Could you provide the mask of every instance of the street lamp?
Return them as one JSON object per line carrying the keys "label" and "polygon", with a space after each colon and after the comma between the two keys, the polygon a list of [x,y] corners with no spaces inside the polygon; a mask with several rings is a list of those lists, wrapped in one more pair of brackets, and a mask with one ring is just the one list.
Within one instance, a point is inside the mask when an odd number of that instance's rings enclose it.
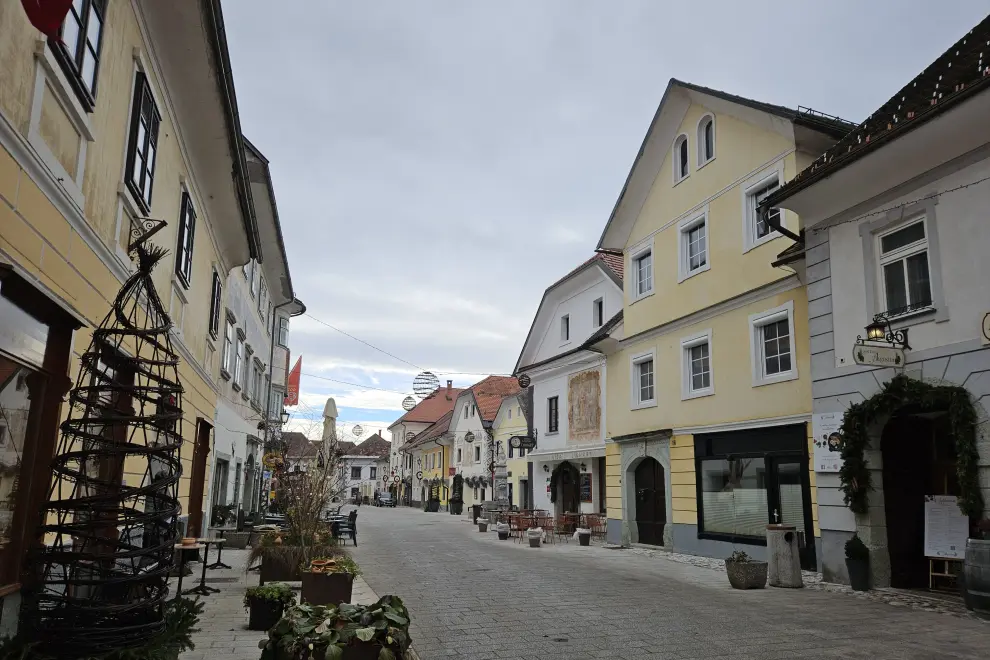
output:
{"label": "street lamp", "polygon": [[281,413],[281,423],[283,426],[287,424],[289,420],[290,416],[289,412],[283,408],[282,412]]}

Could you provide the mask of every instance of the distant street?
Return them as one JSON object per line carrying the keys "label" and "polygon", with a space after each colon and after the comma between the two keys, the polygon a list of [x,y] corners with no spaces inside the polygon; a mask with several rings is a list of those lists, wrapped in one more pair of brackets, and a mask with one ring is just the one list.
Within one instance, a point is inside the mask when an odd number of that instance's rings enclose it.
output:
{"label": "distant street", "polygon": [[762,659],[867,658],[927,659],[938,658],[986,658],[990,644],[990,623],[865,601],[847,594],[805,590],[768,589],[748,592],[731,590],[722,572],[650,557],[631,551],[581,547],[575,542],[535,550],[511,541],[499,542],[494,533],[480,534],[476,527],[448,514],[426,514],[419,510],[360,507],[356,557],[370,586],[379,594],[394,593],[404,598],[412,616],[414,645],[423,660],[446,658],[544,660],[548,658],[675,659],[744,658]]}

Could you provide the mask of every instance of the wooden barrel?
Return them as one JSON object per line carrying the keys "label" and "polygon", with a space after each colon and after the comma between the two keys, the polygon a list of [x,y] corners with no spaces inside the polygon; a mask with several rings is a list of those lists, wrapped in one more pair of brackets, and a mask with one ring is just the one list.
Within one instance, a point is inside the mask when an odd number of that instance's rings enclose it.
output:
{"label": "wooden barrel", "polygon": [[967,542],[963,572],[966,592],[966,607],[984,615],[990,616],[990,540],[983,540],[969,539]]}

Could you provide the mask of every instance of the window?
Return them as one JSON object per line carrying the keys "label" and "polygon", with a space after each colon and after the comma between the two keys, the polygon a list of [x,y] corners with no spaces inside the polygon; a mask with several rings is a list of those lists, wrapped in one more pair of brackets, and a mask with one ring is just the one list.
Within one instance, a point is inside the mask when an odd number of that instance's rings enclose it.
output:
{"label": "window", "polygon": [[258,282],[260,278],[257,267],[257,262],[253,260],[250,263],[249,281],[250,285],[250,291],[252,298],[256,298],[258,294]]}
{"label": "window", "polygon": [[129,146],[127,156],[127,185],[135,199],[145,212],[150,212],[155,170],[159,131],[161,117],[151,93],[150,86],[144,72],[137,72],[133,103]]}
{"label": "window", "polygon": [[698,467],[702,491],[703,525],[704,532],[737,536],[765,537],[768,517],[767,485],[765,461],[762,457],[730,458],[701,459]]}
{"label": "window", "polygon": [[566,342],[570,340],[570,332],[569,315],[562,315],[560,322],[560,336],[561,342]]}
{"label": "window", "polygon": [[[222,290],[222,285],[219,273],[214,269],[212,274],[211,295],[209,329],[210,335],[215,339],[218,337],[220,325]],[[225,338],[225,353],[224,366],[226,366],[226,335]]]}
{"label": "window", "polygon": [[481,447],[479,446],[475,446],[474,449],[474,460],[475,462],[479,462],[481,458]]}
{"label": "window", "polygon": [[191,281],[193,252],[196,214],[188,192],[183,192],[182,196],[177,247],[176,251],[175,272],[187,289]]}
{"label": "window", "polygon": [[362,468],[359,466],[351,466],[351,479],[361,479],[362,475]]}
{"label": "window", "polygon": [[747,250],[780,236],[767,219],[778,225],[782,220],[782,211],[778,208],[770,209],[766,215],[760,213],[759,206],[763,200],[779,188],[780,182],[780,172],[775,172],[770,177],[765,177],[753,185],[744,189],[744,211],[746,226],[746,242],[745,246]]}
{"label": "window", "polygon": [[474,404],[472,404],[471,409],[471,416],[476,418],[477,414],[477,406]]}
{"label": "window", "polygon": [[278,321],[278,344],[283,347],[288,347],[288,343],[289,329],[288,325],[289,321],[287,317],[279,316]]}
{"label": "window", "polygon": [[459,465],[462,461],[462,449],[458,447],[457,451],[457,455],[456,453],[457,458],[456,460]]}
{"label": "window", "polygon": [[91,112],[95,105],[98,72],[101,50],[106,0],[75,0],[71,5],[59,32],[60,39],[49,40],[49,45],[59,64],[86,110]]}
{"label": "window", "polygon": [[245,369],[244,363],[245,355],[245,349],[244,338],[241,334],[240,329],[237,329],[236,349],[234,354],[233,377],[233,383],[236,389],[240,389]]}
{"label": "window", "polygon": [[679,276],[679,282],[709,269],[707,223],[708,212],[706,208],[704,213],[681,224],[680,229]]}
{"label": "window", "polygon": [[260,285],[260,294],[258,298],[258,311],[260,315],[264,318],[265,311],[267,307],[267,299],[268,293],[267,286],[264,280],[261,278]]}
{"label": "window", "polygon": [[557,433],[558,431],[559,414],[558,405],[558,396],[548,398],[547,403],[547,409],[548,433]]}
{"label": "window", "polygon": [[350,496],[352,500],[356,500],[359,496],[359,488],[357,487],[352,487],[351,489]]}
{"label": "window", "polygon": [[518,451],[518,455],[520,459],[521,458],[525,457],[526,453],[526,449],[520,447]]}
{"label": "window", "polygon": [[714,394],[714,387],[713,372],[711,360],[711,331],[707,330],[703,333],[682,340],[682,367],[683,371],[682,390],[682,399],[686,399]]}
{"label": "window", "polygon": [[508,458],[511,459],[513,458],[514,450],[514,448],[510,445],[508,449]]}
{"label": "window", "polygon": [[653,288],[653,268],[652,249],[647,249],[636,254],[633,259],[633,271],[635,275],[633,284],[634,288],[634,298],[638,298],[646,295],[652,292]]}
{"label": "window", "polygon": [[370,467],[369,468],[369,479],[373,480],[377,478],[377,468],[376,466],[372,466]]}
{"label": "window", "polygon": [[715,157],[715,138],[714,117],[709,114],[703,117],[699,123],[698,128],[698,168],[702,167]]}
{"label": "window", "polygon": [[638,355],[634,355],[631,360],[632,374],[631,390],[632,396],[631,404],[633,409],[656,405],[655,380],[655,353],[651,351]]}
{"label": "window", "polygon": [[508,419],[512,419],[512,409],[511,407],[507,409],[507,413]]}
{"label": "window", "polygon": [[603,298],[600,298],[593,301],[593,327],[597,328],[602,326],[604,322],[603,316],[604,316]]}
{"label": "window", "polygon": [[466,419],[468,418],[470,413],[469,406],[467,405],[465,405],[464,412],[464,418]]}
{"label": "window", "polygon": [[234,353],[233,347],[234,337],[234,328],[233,321],[228,317],[225,322],[224,335],[224,340],[221,361],[221,370],[226,373],[228,378],[233,369]]}
{"label": "window", "polygon": [[486,499],[486,489],[482,488],[481,491],[481,501],[485,501]]}
{"label": "window", "polygon": [[924,218],[918,221],[878,236],[881,291],[886,311],[893,315],[901,314],[931,307],[933,303],[928,254],[928,243]]}
{"label": "window", "polygon": [[689,148],[687,135],[682,134],[675,140],[673,152],[674,180],[675,185],[689,175],[689,161],[688,152]]}
{"label": "window", "polygon": [[224,506],[227,500],[227,496],[229,471],[229,461],[217,458],[214,478],[213,501],[213,506]]}
{"label": "window", "polygon": [[797,375],[793,345],[794,330],[793,323],[793,302],[790,301],[784,305],[749,317],[752,337],[752,352],[753,382],[754,386],[795,379]]}

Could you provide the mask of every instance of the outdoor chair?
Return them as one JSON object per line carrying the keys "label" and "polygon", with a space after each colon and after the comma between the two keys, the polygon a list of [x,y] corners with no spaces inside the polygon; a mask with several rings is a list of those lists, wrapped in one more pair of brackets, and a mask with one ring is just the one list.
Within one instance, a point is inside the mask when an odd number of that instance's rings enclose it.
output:
{"label": "outdoor chair", "polygon": [[606,522],[604,516],[600,514],[587,515],[588,525],[591,530],[592,539],[598,539],[604,542],[606,535]]}
{"label": "outdoor chair", "polygon": [[357,511],[353,510],[348,515],[347,519],[337,521],[331,524],[331,529],[334,537],[340,539],[345,538],[349,536],[356,547],[357,543],[356,538],[356,525]]}

